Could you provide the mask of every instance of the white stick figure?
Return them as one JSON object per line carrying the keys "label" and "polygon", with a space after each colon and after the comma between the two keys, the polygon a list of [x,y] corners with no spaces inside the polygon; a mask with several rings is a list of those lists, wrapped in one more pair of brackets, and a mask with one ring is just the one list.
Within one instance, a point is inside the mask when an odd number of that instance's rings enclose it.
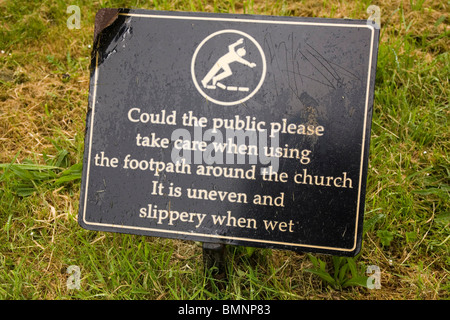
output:
{"label": "white stick figure", "polygon": [[[217,61],[206,75],[201,82],[204,88],[208,88],[215,89],[217,82],[228,77],[232,75],[231,69],[229,65],[234,62],[238,62],[247,66],[253,69],[256,65],[255,63],[251,63],[248,61],[242,58],[246,53],[246,51],[243,47],[236,50],[237,46],[243,43],[244,39],[240,38],[239,40],[232,44],[228,46],[228,52],[220,58]],[[212,86],[207,85],[212,79]],[[223,70],[223,72],[219,73],[220,70]],[[226,87],[222,85],[221,88]]]}

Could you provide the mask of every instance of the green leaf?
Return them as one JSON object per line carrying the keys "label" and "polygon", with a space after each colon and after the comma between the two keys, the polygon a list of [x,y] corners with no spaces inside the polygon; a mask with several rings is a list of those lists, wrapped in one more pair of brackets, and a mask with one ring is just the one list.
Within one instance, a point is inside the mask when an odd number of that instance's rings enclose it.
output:
{"label": "green leaf", "polygon": [[30,171],[18,166],[14,165],[10,167],[10,170],[17,176],[23,180],[29,180],[29,181],[33,180],[33,176],[31,172]]}
{"label": "green leaf", "polygon": [[356,264],[355,260],[352,258],[347,258],[347,264],[351,272],[351,274],[353,278],[358,276]]}
{"label": "green leaf", "polygon": [[22,197],[26,197],[31,195],[35,192],[35,188],[33,187],[19,187],[15,189],[17,194],[18,195]]}
{"label": "green leaf", "polygon": [[349,265],[347,264],[346,264],[342,266],[339,271],[338,278],[339,283],[341,284],[345,282],[347,275],[347,273]]}
{"label": "green leaf", "polygon": [[78,163],[73,165],[67,169],[66,169],[60,174],[65,175],[77,173],[81,174],[82,172],[82,163]]}
{"label": "green leaf", "polygon": [[66,150],[62,150],[58,152],[58,156],[56,162],[54,164],[55,166],[60,167],[63,162],[66,158],[68,154],[68,151]]}
{"label": "green leaf", "polygon": [[325,261],[324,261],[319,258],[318,257],[319,266],[320,270],[321,270],[325,272],[326,270],[326,265]]}
{"label": "green leaf", "polygon": [[379,214],[365,221],[364,222],[363,229],[363,233],[365,233],[373,228],[376,223],[380,220],[386,216],[383,214]]}
{"label": "green leaf", "polygon": [[308,256],[311,261],[316,268],[320,267],[319,266],[319,264],[316,257],[314,255],[308,254]]}
{"label": "green leaf", "polygon": [[436,195],[445,194],[449,192],[450,192],[450,186],[446,185],[443,185],[439,187],[429,188],[421,190],[413,190],[414,193],[421,195]]}
{"label": "green leaf", "polygon": [[415,232],[406,232],[405,237],[406,235],[406,240],[408,243],[416,241],[418,237],[417,238],[417,233]]}
{"label": "green leaf", "polygon": [[393,239],[394,238],[393,233],[387,230],[378,230],[377,232],[377,236],[379,237],[381,242],[383,246],[389,246]]}
{"label": "green leaf", "polygon": [[[251,257],[254,252],[257,249],[254,247],[245,247],[246,253],[248,257]],[[81,179],[81,176],[80,177]]]}
{"label": "green leaf", "polygon": [[343,288],[351,286],[358,286],[367,287],[367,281],[368,277],[366,276],[359,276],[357,277],[353,277],[344,282],[342,285]]}
{"label": "green leaf", "polygon": [[59,167],[51,165],[46,165],[30,164],[26,163],[22,164],[16,164],[0,163],[0,168],[5,168],[12,167],[19,168],[25,170],[49,170],[60,169]]}
{"label": "green leaf", "polygon": [[13,165],[17,158],[20,152],[19,150],[11,162],[9,163],[4,164],[0,164],[0,168],[5,168],[4,172],[3,173],[0,177],[0,181],[2,181],[6,175],[8,171],[9,171],[11,166]]}
{"label": "green leaf", "polygon": [[81,179],[82,171],[82,163],[77,163],[62,172],[61,175],[55,182],[58,185],[63,183]]}
{"label": "green leaf", "polygon": [[305,269],[306,272],[309,272],[318,275],[321,279],[330,284],[336,287],[336,282],[334,278],[328,273],[324,271],[316,269]]}
{"label": "green leaf", "polygon": [[435,221],[438,223],[446,224],[450,223],[450,212],[445,212],[447,213],[443,213],[436,216]]}
{"label": "green leaf", "polygon": [[437,27],[444,21],[446,20],[446,15],[443,15],[439,17],[436,21],[434,26]]}
{"label": "green leaf", "polygon": [[58,185],[59,185],[63,183],[70,182],[76,180],[81,179],[81,175],[76,174],[72,174],[70,175],[66,175],[59,177],[61,178],[56,179],[55,184]]}

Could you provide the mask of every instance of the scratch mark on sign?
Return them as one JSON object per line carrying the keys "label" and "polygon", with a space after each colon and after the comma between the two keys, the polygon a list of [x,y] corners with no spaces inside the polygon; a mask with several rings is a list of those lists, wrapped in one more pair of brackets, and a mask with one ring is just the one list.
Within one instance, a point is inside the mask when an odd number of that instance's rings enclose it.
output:
{"label": "scratch mark on sign", "polygon": [[[268,53],[268,64],[273,67],[271,77],[273,81],[276,93],[279,94],[279,87],[285,84],[298,100],[302,100],[300,92],[305,79],[310,80],[334,90],[342,86],[346,80],[362,80],[358,76],[346,68],[333,61],[323,53],[319,52],[314,46],[306,42],[296,42],[294,34],[291,33],[288,37],[288,41],[275,42],[271,34],[266,34],[264,40],[264,48]],[[279,80],[283,80],[283,84],[278,84]],[[310,70],[309,73],[304,70]]]}

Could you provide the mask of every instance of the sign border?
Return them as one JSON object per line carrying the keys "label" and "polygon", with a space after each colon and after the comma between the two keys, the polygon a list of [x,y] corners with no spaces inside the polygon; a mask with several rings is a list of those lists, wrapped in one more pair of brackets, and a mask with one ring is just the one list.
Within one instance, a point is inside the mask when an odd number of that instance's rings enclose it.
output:
{"label": "sign border", "polygon": [[[139,13],[119,12],[118,14],[122,16],[161,19],[195,20],[208,21],[240,22],[266,24],[302,25],[311,26],[339,27],[360,28],[366,28],[371,31],[370,46],[365,102],[363,132],[362,137],[358,191],[353,246],[350,248],[342,248],[318,245],[285,242],[269,240],[199,233],[183,231],[168,230],[153,228],[91,222],[86,220],[86,212],[89,184],[89,177],[91,162],[92,139],[93,135],[97,88],[98,84],[98,63],[99,55],[98,50],[95,54],[95,63],[91,113],[88,142],[88,155],[85,182],[84,194],[81,194],[80,203],[83,202],[82,222],[87,226],[98,226],[117,229],[128,230],[138,230],[166,234],[173,234],[193,236],[209,241],[216,239],[243,241],[249,243],[276,245],[280,246],[298,248],[306,248],[345,252],[352,252],[357,248],[361,203],[362,179],[364,166],[366,143],[367,120],[369,109],[370,88],[372,73],[375,29],[372,25],[359,23],[349,24],[318,22],[275,20],[248,19],[236,18],[215,17],[197,16],[189,16],[184,12],[180,14],[171,13],[167,14],[147,14]],[[355,20],[359,22],[364,20]]]}

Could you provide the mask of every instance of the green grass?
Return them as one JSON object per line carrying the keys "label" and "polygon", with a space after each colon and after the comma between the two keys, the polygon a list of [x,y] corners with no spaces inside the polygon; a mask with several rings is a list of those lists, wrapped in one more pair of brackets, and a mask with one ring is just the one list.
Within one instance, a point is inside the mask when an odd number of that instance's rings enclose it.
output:
{"label": "green grass", "polygon": [[[450,299],[450,225],[449,84],[450,64],[449,57],[448,4],[429,1],[380,1],[382,28],[375,91],[363,247],[357,259],[344,260],[322,255],[310,255],[278,250],[228,247],[228,278],[215,280],[210,270],[204,270],[201,246],[196,242],[88,231],[79,227],[77,217],[84,132],[89,80],[89,63],[95,13],[102,7],[122,7],[165,10],[199,11],[366,19],[370,1],[343,1],[339,7],[330,2],[265,0],[237,1],[164,0],[143,2],[103,1],[98,2],[47,0],[22,2],[6,1],[1,3],[0,32],[0,93],[0,261],[0,299],[328,299]],[[351,285],[351,278],[358,279],[371,264],[381,269],[381,290]],[[73,4],[81,7],[81,29],[68,30],[66,7]],[[80,289],[67,289],[68,269],[72,264],[80,267]]]}

